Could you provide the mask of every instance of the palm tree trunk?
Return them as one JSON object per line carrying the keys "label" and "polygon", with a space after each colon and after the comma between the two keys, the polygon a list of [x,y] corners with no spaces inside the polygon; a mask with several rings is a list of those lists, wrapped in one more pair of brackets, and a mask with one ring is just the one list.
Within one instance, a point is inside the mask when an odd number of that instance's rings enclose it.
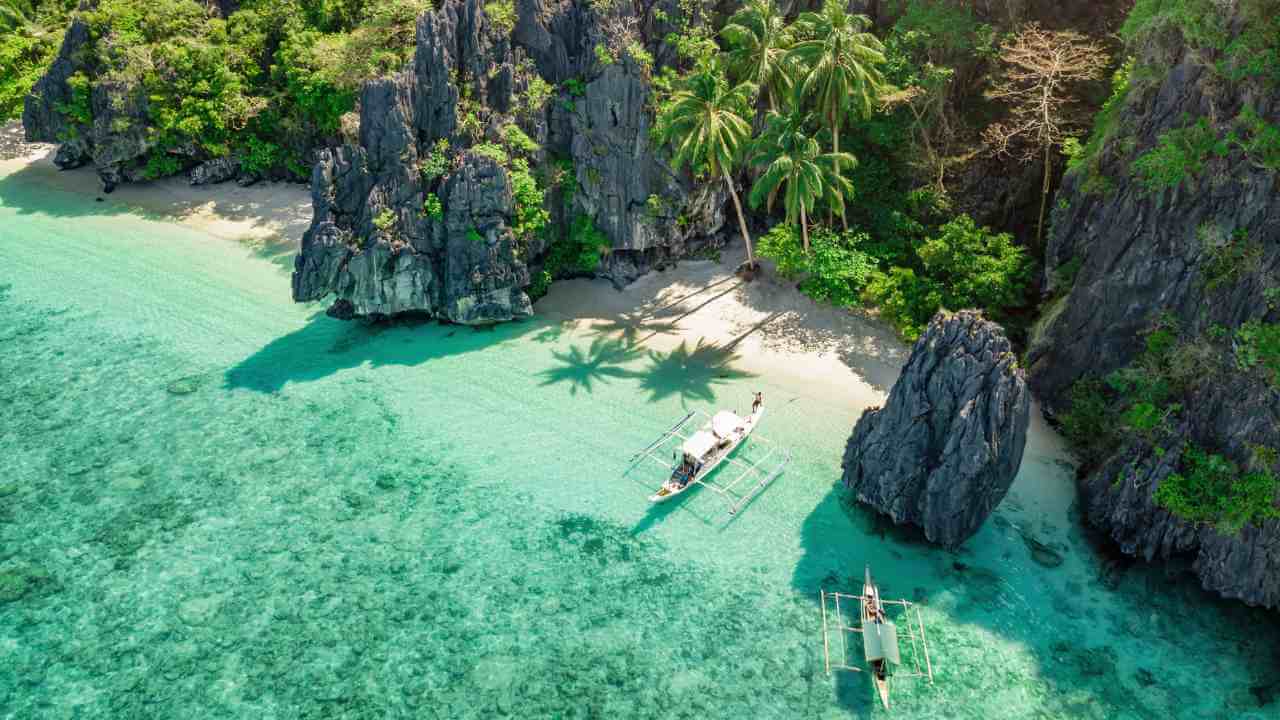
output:
{"label": "palm tree trunk", "polygon": [[807,229],[807,216],[803,204],[801,204],[800,211],[800,222],[802,231],[803,247],[805,253],[808,254],[810,249],[809,237]]}
{"label": "palm tree trunk", "polygon": [[728,171],[724,170],[722,173],[723,179],[732,199],[735,209],[740,228],[745,244],[747,252],[747,263],[750,268],[755,268],[756,264],[754,257],[751,239],[749,234],[740,202]]}
{"label": "palm tree trunk", "polygon": [[[831,110],[831,149],[836,155],[840,155],[840,124],[836,119],[836,110]],[[840,229],[849,230],[849,220],[845,220],[845,214],[840,214]],[[840,160],[836,160],[836,172],[844,176],[845,172],[845,166],[840,164]],[[831,224],[831,209],[827,208],[827,225]]]}

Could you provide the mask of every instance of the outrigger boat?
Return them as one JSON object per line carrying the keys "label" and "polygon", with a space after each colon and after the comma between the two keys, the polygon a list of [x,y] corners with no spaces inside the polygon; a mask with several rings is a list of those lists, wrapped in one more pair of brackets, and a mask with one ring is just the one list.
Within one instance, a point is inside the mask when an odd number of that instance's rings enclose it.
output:
{"label": "outrigger boat", "polygon": [[[669,471],[668,479],[648,499],[655,503],[666,502],[686,492],[696,484],[708,487],[728,500],[731,514],[735,514],[780,474],[791,458],[790,452],[770,447],[763,457],[755,461],[745,461],[729,457],[754,431],[764,413],[763,400],[757,395],[752,412],[744,418],[734,411],[722,410],[712,416],[700,411],[691,411],[673,427],[644,449],[635,454],[626,473],[630,473],[646,456],[662,465]],[[723,465],[733,466],[740,472],[728,482],[720,483],[711,479],[714,471]],[[663,459],[667,446],[678,441],[679,445],[672,453],[677,459],[674,463]],[[685,429],[698,420],[702,421],[701,428],[690,434],[685,434]],[[746,478],[753,478],[756,482],[741,493],[738,489]],[[770,445],[756,437],[752,444]]]}
{"label": "outrigger boat", "polygon": [[712,473],[754,430],[764,412],[763,404],[758,404],[750,415],[745,419],[728,410],[719,411],[700,429],[681,444],[682,457],[680,464],[673,469],[670,478],[648,500],[656,503],[668,501],[681,494]]}
{"label": "outrigger boat", "polygon": [[[821,591],[823,626],[824,658],[828,675],[834,669],[856,671],[864,669],[849,664],[847,633],[861,633],[863,642],[863,657],[877,695],[886,709],[890,708],[890,678],[923,677],[932,685],[933,675],[925,630],[919,608],[905,600],[884,600],[867,566],[862,595]],[[858,627],[845,624],[841,600],[847,604],[854,599],[859,603]],[[885,605],[899,605],[903,610],[898,620],[906,620],[901,629],[886,613]],[[899,640],[900,636],[907,638],[910,647],[909,660],[905,671]],[[834,630],[839,634],[839,657],[833,659],[830,633]],[[910,611],[915,608],[914,618]]]}

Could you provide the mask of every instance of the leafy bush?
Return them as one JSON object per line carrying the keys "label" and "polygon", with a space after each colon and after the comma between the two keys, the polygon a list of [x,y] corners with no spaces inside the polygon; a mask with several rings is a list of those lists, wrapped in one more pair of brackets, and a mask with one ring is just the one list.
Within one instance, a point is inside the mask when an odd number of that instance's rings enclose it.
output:
{"label": "leafy bush", "polygon": [[240,162],[242,170],[248,174],[263,176],[276,167],[281,158],[281,148],[276,144],[251,135],[247,139],[240,155]]}
{"label": "leafy bush", "polygon": [[810,235],[811,251],[806,255],[797,230],[787,225],[777,225],[757,241],[757,254],[774,260],[779,274],[792,279],[802,278],[800,290],[816,300],[839,306],[855,306],[876,267],[875,259],[858,248],[870,241],[865,233],[846,232],[841,235],[825,228],[817,228]]}
{"label": "leafy bush", "polygon": [[[416,16],[430,5],[428,0],[372,0],[361,2],[243,0],[227,18],[219,17],[214,4],[175,0],[101,0],[78,11],[91,37],[79,61],[86,70],[72,81],[72,99],[58,109],[81,125],[92,121],[89,99],[94,86],[110,80],[114,103],[144,104],[149,115],[141,122],[156,152],[143,162],[144,175],[178,171],[195,148],[195,160],[237,153],[250,173],[286,172],[305,177],[302,152],[339,132],[343,115],[354,109],[356,92],[365,79],[403,66],[414,50]],[[26,21],[23,27],[31,29],[48,17],[59,21],[42,26],[41,47],[54,44],[73,3],[61,0],[19,4],[38,8],[39,21]],[[20,38],[29,38],[29,33],[5,34],[3,25],[15,15],[0,13],[0,111],[12,112],[4,106],[10,62]],[[126,131],[133,118],[119,117],[115,131]],[[27,48],[21,58],[35,57]]]}
{"label": "leafy bush", "polygon": [[1219,138],[1217,133],[1206,118],[1200,118],[1197,122],[1183,128],[1168,131],[1159,136],[1156,146],[1139,156],[1133,163],[1133,175],[1149,194],[1176,187],[1186,180],[1193,179],[1203,171],[1205,163],[1213,157],[1224,157],[1229,149],[1227,141]]}
{"label": "leafy bush", "polygon": [[42,0],[0,3],[0,121],[20,115],[24,98],[57,53],[61,37],[61,31],[66,24],[69,12],[76,5],[65,0]]}
{"label": "leafy bush", "polygon": [[510,174],[516,216],[513,231],[518,241],[526,242],[543,234],[550,221],[550,214],[545,207],[545,193],[523,159],[517,159]]}
{"label": "leafy bush", "polygon": [[484,13],[499,36],[509,36],[514,29],[517,18],[514,0],[491,0],[483,5]]}
{"label": "leafy bush", "polygon": [[1236,332],[1236,362],[1241,369],[1248,370],[1259,366],[1268,371],[1270,384],[1280,389],[1280,324],[1269,324],[1254,320],[1243,324]]}
{"label": "leafy bush", "polygon": [[1194,445],[1188,445],[1183,452],[1180,471],[1165,478],[1153,495],[1157,503],[1182,519],[1196,523],[1213,523],[1230,532],[1236,532],[1245,525],[1280,516],[1280,510],[1275,505],[1276,494],[1280,487],[1280,483],[1270,466],[1275,464],[1275,452],[1264,448],[1256,449],[1255,470],[1244,471],[1224,456],[1209,452]]}
{"label": "leafy bush", "polygon": [[443,215],[443,208],[442,203],[438,196],[434,193],[427,193],[425,197],[423,211],[426,217],[436,220],[440,219]]}
{"label": "leafy bush", "polygon": [[395,213],[389,209],[383,209],[374,217],[372,222],[376,229],[382,232],[387,232],[395,225],[396,219]]}
{"label": "leafy bush", "polygon": [[504,141],[508,149],[516,153],[532,156],[540,151],[541,147],[535,142],[517,125],[512,122],[503,127],[503,135]]}
{"label": "leafy bush", "polygon": [[917,250],[922,267],[920,273],[909,267],[893,267],[888,272],[875,272],[867,286],[866,296],[881,307],[907,339],[915,339],[939,309],[958,310],[968,308],[978,308],[999,319],[1009,310],[1024,304],[1026,289],[1031,279],[1031,265],[1024,248],[1014,245],[1010,235],[979,227],[966,215],[960,215],[940,228],[936,237],[927,239]]}
{"label": "leafy bush", "polygon": [[1225,284],[1235,281],[1258,268],[1263,254],[1263,249],[1260,243],[1251,240],[1243,229],[1239,229],[1224,241],[1217,238],[1211,226],[1203,225],[1197,231],[1207,257],[1203,271],[1204,288],[1211,291]]}
{"label": "leafy bush", "polygon": [[488,158],[500,165],[506,166],[510,161],[508,154],[501,146],[493,143],[479,143],[471,147],[471,151],[477,155]]}
{"label": "leafy bush", "polygon": [[594,46],[594,54],[598,62],[603,66],[608,66],[617,61],[612,51],[603,44],[599,43]]}
{"label": "leafy bush", "polygon": [[1265,169],[1275,172],[1280,170],[1280,128],[1267,122],[1250,106],[1245,106],[1236,118],[1236,123],[1244,135],[1233,138],[1241,149],[1245,152],[1250,161]]}
{"label": "leafy bush", "polygon": [[437,178],[448,172],[450,160],[449,156],[450,146],[447,138],[440,138],[422,161],[420,167],[420,173],[424,184],[429,185]]}

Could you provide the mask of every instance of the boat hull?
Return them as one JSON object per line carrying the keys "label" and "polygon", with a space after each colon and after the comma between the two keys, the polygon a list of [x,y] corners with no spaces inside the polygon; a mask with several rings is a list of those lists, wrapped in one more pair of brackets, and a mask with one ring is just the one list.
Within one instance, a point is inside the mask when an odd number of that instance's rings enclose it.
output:
{"label": "boat hull", "polygon": [[689,482],[682,486],[678,486],[674,483],[669,481],[662,486],[658,492],[649,497],[650,502],[657,503],[666,502],[682,494],[709,476],[748,438],[755,428],[763,414],[764,410],[762,405],[745,419],[742,425],[742,433],[722,452],[718,453],[714,459],[708,462],[704,466]]}

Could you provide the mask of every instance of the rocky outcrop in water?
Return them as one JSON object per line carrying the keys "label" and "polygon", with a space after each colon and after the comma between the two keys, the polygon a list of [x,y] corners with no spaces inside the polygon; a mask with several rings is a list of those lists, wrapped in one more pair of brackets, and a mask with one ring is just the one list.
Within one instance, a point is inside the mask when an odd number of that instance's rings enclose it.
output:
{"label": "rocky outcrop in water", "polygon": [[[626,283],[656,264],[712,241],[724,221],[724,195],[716,188],[696,192],[689,177],[673,172],[650,143],[649,70],[626,55],[602,66],[593,48],[612,47],[609,32],[621,28],[641,38],[644,34],[630,4],[603,11],[584,5],[521,0],[513,32],[496,26],[476,0],[451,0],[419,19],[415,62],[402,73],[367,84],[361,96],[359,143],[321,153],[313,175],[314,217],[294,266],[294,298],[301,302],[336,296],[331,314],[341,317],[375,317],[413,311],[470,324],[504,321],[530,314],[530,301],[523,291],[555,242],[571,242],[570,228],[589,227],[608,244],[595,273]],[[521,199],[513,196],[513,172],[531,165],[545,195],[550,232],[517,236]],[[529,88],[545,83],[563,89],[538,107],[530,105]],[[511,143],[513,127],[537,145]]]}
{"label": "rocky outcrop in water", "polygon": [[[1083,476],[1080,485],[1089,520],[1112,538],[1124,552],[1151,560],[1189,556],[1204,588],[1253,604],[1280,607],[1280,521],[1271,520],[1234,530],[1184,521],[1156,503],[1154,495],[1163,482],[1181,469],[1184,448],[1191,443],[1244,465],[1255,447],[1280,448],[1280,394],[1264,373],[1240,368],[1234,332],[1246,321],[1280,322],[1280,305],[1273,296],[1280,284],[1280,200],[1275,163],[1255,141],[1264,127],[1280,126],[1280,93],[1263,77],[1228,78],[1222,70],[1235,61],[1208,47],[1195,47],[1174,28],[1153,33],[1134,49],[1138,67],[1096,157],[1064,178],[1047,250],[1045,286],[1059,298],[1049,305],[1029,352],[1029,381],[1052,414],[1069,410],[1075,382],[1101,376],[1137,363],[1146,350],[1146,335],[1154,326],[1177,329],[1180,361],[1203,357],[1174,402],[1181,408],[1155,438],[1131,437]],[[1167,139],[1188,129],[1217,145],[1168,188],[1154,188],[1137,181],[1135,161]],[[1223,27],[1236,34],[1259,21],[1246,10],[1263,4],[1232,3],[1224,9]]]}
{"label": "rocky outcrop in water", "polygon": [[1010,344],[1001,329],[972,310],[952,314],[938,313],[916,344],[884,407],[867,410],[857,423],[845,450],[843,483],[862,501],[899,522],[920,526],[929,540],[953,548],[974,534],[1006,494],[1021,464],[1029,418],[1030,396]]}

